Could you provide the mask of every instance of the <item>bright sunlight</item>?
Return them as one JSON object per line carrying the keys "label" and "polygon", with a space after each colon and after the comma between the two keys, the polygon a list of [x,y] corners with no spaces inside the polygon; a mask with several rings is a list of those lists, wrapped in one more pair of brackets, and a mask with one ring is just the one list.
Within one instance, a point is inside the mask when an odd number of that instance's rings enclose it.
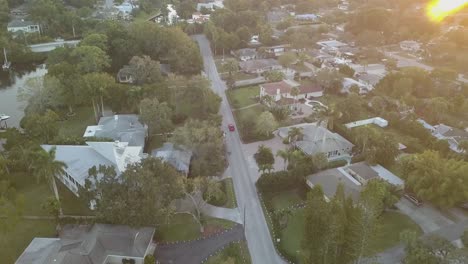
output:
{"label": "bright sunlight", "polygon": [[429,17],[434,21],[440,21],[442,20],[449,15],[454,13],[466,6],[468,4],[468,0],[434,0],[428,7],[427,12]]}

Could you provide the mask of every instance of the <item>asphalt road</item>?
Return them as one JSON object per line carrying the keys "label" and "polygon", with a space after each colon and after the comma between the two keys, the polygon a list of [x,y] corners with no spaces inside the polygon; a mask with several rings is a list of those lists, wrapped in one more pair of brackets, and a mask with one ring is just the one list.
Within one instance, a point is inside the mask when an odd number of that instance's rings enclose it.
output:
{"label": "asphalt road", "polygon": [[252,173],[244,156],[240,139],[237,129],[233,132],[227,131],[227,124],[236,124],[225,94],[226,85],[220,78],[216,68],[209,42],[204,35],[198,35],[193,38],[198,42],[204,62],[204,70],[208,77],[211,81],[213,90],[222,98],[220,113],[223,118],[223,129],[227,132],[226,139],[226,143],[229,154],[228,159],[230,165],[228,173],[232,175],[237,202],[241,211],[241,215],[245,220],[244,227],[251,257],[254,264],[266,264],[285,263],[278,255],[274,247],[260,203],[255,184],[253,180]]}

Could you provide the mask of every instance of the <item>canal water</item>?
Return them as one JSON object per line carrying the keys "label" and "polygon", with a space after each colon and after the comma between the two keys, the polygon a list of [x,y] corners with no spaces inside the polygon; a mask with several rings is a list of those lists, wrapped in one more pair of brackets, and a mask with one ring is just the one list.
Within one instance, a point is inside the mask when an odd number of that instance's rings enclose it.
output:
{"label": "canal water", "polygon": [[17,92],[19,88],[24,86],[25,82],[30,78],[43,76],[48,72],[44,65],[40,65],[35,67],[23,68],[19,68],[21,67],[14,68],[9,71],[0,71],[0,114],[4,114],[10,116],[10,119],[7,121],[8,127],[19,127],[19,124],[24,115],[24,107],[26,106],[26,102],[19,102],[17,99]]}

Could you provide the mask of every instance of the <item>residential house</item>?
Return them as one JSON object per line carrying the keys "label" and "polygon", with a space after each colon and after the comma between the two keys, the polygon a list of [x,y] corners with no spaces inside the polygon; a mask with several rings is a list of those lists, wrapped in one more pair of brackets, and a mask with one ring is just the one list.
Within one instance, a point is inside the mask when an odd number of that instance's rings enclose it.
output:
{"label": "residential house", "polygon": [[355,179],[361,183],[361,185],[366,185],[370,180],[375,179],[379,179],[384,180],[400,189],[404,189],[404,184],[403,180],[386,169],[380,165],[376,165],[372,166],[364,162],[358,162],[360,163],[355,163],[348,166],[344,167],[344,170]]}
{"label": "residential house", "polygon": [[212,11],[213,11],[216,9],[224,8],[224,5],[223,0],[215,0],[215,1],[204,3],[197,3],[197,5],[196,10],[200,12],[201,10],[206,9]]}
{"label": "residential house", "polygon": [[301,21],[305,21],[314,22],[318,21],[319,17],[317,15],[313,14],[297,14],[296,16],[295,14],[295,19]]}
{"label": "residential house", "polygon": [[363,120],[356,121],[345,124],[345,126],[349,129],[356,127],[368,125],[373,124],[378,126],[384,128],[388,126],[388,121],[380,117],[376,117],[372,118]]}
{"label": "residential house", "polygon": [[416,41],[408,40],[404,40],[406,41],[401,41],[399,44],[401,49],[405,51],[413,52],[417,52],[421,50],[421,43],[420,43]]}
{"label": "residential house", "polygon": [[363,83],[351,78],[343,78],[342,87],[341,93],[350,93],[352,87],[356,87],[359,88],[359,94],[366,94],[373,89],[373,87],[365,83]]}
{"label": "residential house", "polygon": [[144,148],[147,136],[148,136],[148,130],[147,126],[140,123],[138,115],[128,114],[130,115],[118,115],[101,117],[97,126],[88,126],[83,136],[83,137],[87,138],[94,137],[103,138],[107,138],[111,139],[115,141],[124,142],[128,143],[129,146],[138,146]]}
{"label": "residential house", "polygon": [[[291,80],[283,80],[283,81],[272,83],[266,83],[260,85],[260,98],[267,96],[272,98],[273,103],[281,105],[292,105],[295,100],[310,98],[314,98],[323,96],[323,89],[320,85],[316,84],[301,84]],[[293,88],[299,88],[299,94],[295,97],[291,94]]]}
{"label": "residential house", "polygon": [[138,8],[138,4],[137,3],[133,1],[125,0],[120,4],[115,6],[115,7],[119,12],[120,13],[125,15],[129,15],[131,14],[133,10]]}
{"label": "residential house", "polygon": [[359,198],[361,190],[370,180],[377,179],[383,180],[394,186],[400,190],[404,189],[404,181],[400,178],[380,165],[370,165],[365,162],[361,162],[341,167],[322,171],[307,177],[307,185],[312,188],[317,185],[321,186],[324,192],[325,197],[328,201],[335,196],[337,185],[342,184],[344,188],[345,195],[351,197],[356,202]]}
{"label": "residential house", "polygon": [[342,184],[344,191],[345,195],[350,198],[355,202],[359,201],[360,194],[362,187],[358,182],[348,175],[341,172],[339,169],[336,168],[332,169],[326,170],[306,177],[306,184],[311,188],[318,185],[322,187],[326,201],[330,201],[335,195],[338,185]]}
{"label": "residential house", "polygon": [[199,12],[196,12],[192,14],[192,19],[187,22],[190,23],[202,24],[209,21],[210,19],[210,14],[203,14]]}
{"label": "residential house", "polygon": [[339,48],[347,46],[348,44],[335,40],[323,40],[325,41],[321,41],[317,42],[317,46],[318,44],[322,49],[327,50],[338,50]]}
{"label": "residential house", "polygon": [[119,264],[124,263],[124,260],[133,260],[135,264],[143,264],[145,256],[153,253],[152,240],[156,229],[152,227],[145,227],[135,228],[121,225],[95,224],[92,227],[80,225],[65,225],[61,231],[58,238],[34,238],[14,264]]}
{"label": "residential house", "polygon": [[192,155],[192,151],[191,151],[186,148],[182,146],[176,146],[171,143],[164,143],[163,147],[153,150],[151,154],[154,157],[159,158],[173,166],[176,170],[180,172],[186,176],[189,174],[190,164]]}
{"label": "residential house", "polygon": [[297,127],[302,129],[303,137],[296,142],[296,147],[306,154],[309,155],[315,155],[321,153],[325,154],[328,160],[350,159],[352,155],[351,152],[354,145],[339,134],[332,132],[325,128],[314,124],[306,123],[288,127],[283,127],[278,129],[278,136],[282,138],[288,138],[288,132],[293,127]]}
{"label": "residential house", "polygon": [[259,35],[252,35],[251,39],[248,44],[250,46],[257,46],[261,45],[260,41],[259,40]]}
{"label": "residential house", "polygon": [[280,45],[267,47],[263,47],[262,49],[263,53],[265,53],[267,57],[274,58],[278,57],[282,55],[291,48],[289,44],[284,44],[286,45]]}
{"label": "residential house", "polygon": [[123,83],[127,83],[132,84],[136,82],[135,77],[134,68],[128,65],[124,65],[123,68],[120,69],[117,75],[117,78],[118,82]]}
{"label": "residential house", "polygon": [[440,140],[447,140],[449,144],[450,149],[455,152],[460,153],[464,152],[458,148],[459,144],[463,141],[468,141],[468,131],[457,128],[454,128],[444,124],[441,124],[433,126],[428,123],[422,119],[416,120],[423,125],[426,129],[430,131],[433,136]]}
{"label": "residential house", "polygon": [[384,76],[375,74],[367,73],[356,73],[356,75],[355,75],[359,82],[363,83],[369,87],[375,88],[375,87],[380,81]]}
{"label": "residential house", "polygon": [[13,33],[39,33],[40,31],[40,27],[37,23],[29,21],[22,19],[15,19],[8,23],[7,27],[7,31]]}
{"label": "residential house", "polygon": [[245,61],[254,60],[258,58],[258,54],[255,48],[243,48],[245,49],[240,49],[236,51],[233,51],[231,52],[233,56],[237,57],[240,61]]}
{"label": "residential house", "polygon": [[274,59],[255,59],[257,60],[244,61],[240,62],[239,65],[242,71],[246,73],[253,74],[261,74],[265,72],[277,70],[281,70],[284,68]]}
{"label": "residential house", "polygon": [[86,145],[44,145],[40,146],[46,151],[56,148],[56,160],[63,162],[67,165],[64,175],[57,175],[57,178],[61,181],[77,196],[79,196],[79,189],[84,187],[87,179],[93,182],[93,178],[89,176],[88,172],[91,167],[98,167],[101,165],[114,167],[118,175],[125,171],[127,166],[134,163],[138,163],[146,156],[143,153],[143,147],[137,146],[130,146],[125,142],[86,142]]}

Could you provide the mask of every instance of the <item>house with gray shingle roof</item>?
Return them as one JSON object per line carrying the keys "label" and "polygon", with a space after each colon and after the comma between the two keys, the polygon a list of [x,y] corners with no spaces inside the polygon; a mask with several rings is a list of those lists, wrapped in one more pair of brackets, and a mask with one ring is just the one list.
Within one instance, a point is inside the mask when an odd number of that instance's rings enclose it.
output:
{"label": "house with gray shingle roof", "polygon": [[172,166],[178,171],[182,173],[187,176],[189,172],[192,155],[192,151],[189,150],[182,146],[176,146],[172,143],[164,143],[163,147],[153,150],[151,154],[154,157],[159,158],[168,163]]}
{"label": "house with gray shingle roof", "polygon": [[34,22],[29,21],[22,19],[15,19],[11,21],[10,21],[7,26],[7,31],[13,33],[19,32],[30,33],[38,33],[40,32],[40,28],[38,24]]}
{"label": "house with gray shingle roof", "polygon": [[133,228],[121,225],[95,224],[92,227],[80,225],[65,225],[58,238],[34,238],[14,264],[99,264],[122,263],[123,259],[133,259],[135,264],[143,264],[145,256],[150,254],[152,239],[156,229],[151,227]]}
{"label": "house with gray shingle roof", "polygon": [[144,147],[148,134],[148,130],[147,126],[140,123],[138,115],[129,114],[131,115],[118,115],[101,117],[97,126],[88,126],[83,136],[83,137],[87,138],[91,137],[108,138],[121,142],[127,142],[129,146],[137,146]]}
{"label": "house with gray shingle roof", "polygon": [[332,132],[325,128],[314,124],[305,123],[288,127],[283,127],[278,129],[278,135],[282,138],[287,138],[289,130],[294,127],[302,128],[303,137],[296,142],[296,147],[306,154],[309,155],[315,155],[321,153],[325,154],[329,161],[343,159],[348,159],[352,156],[351,152],[354,145],[339,134]]}

